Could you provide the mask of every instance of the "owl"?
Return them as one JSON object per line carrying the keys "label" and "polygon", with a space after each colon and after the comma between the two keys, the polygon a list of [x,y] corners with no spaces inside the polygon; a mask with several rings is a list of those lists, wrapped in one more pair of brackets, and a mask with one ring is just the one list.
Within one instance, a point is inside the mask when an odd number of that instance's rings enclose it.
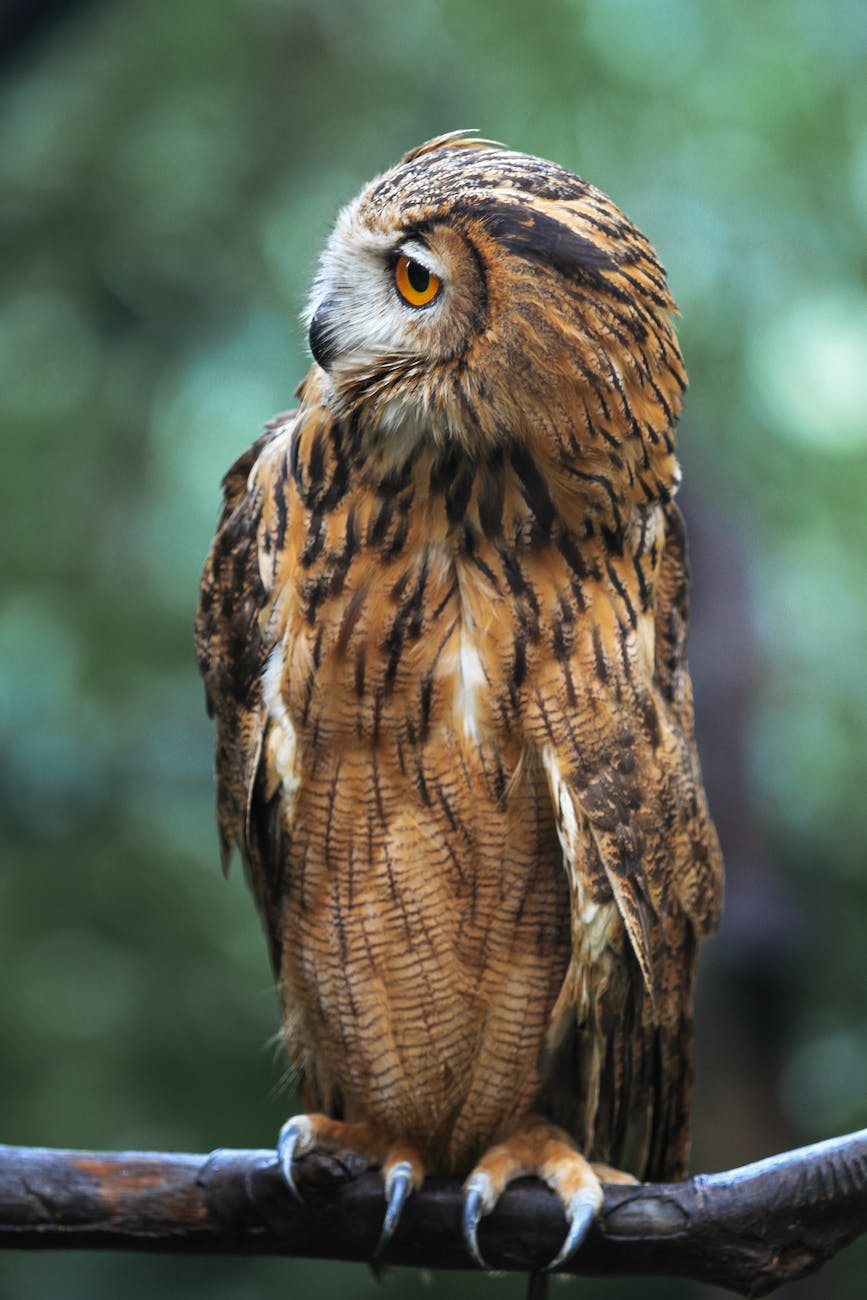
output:
{"label": "owl", "polygon": [[283,1034],[305,1109],[282,1127],[277,1154],[291,1189],[295,1159],[311,1148],[354,1151],[384,1172],[383,1249],[407,1199],[430,1172],[462,1177],[465,1248],[482,1265],[476,1229],[512,1179],[536,1174],[559,1195],[569,1226],[557,1265],[576,1251],[602,1200],[602,1181],[679,1178],[685,1173],[691,1088],[693,989],[699,943],[715,926],[721,901],[721,857],[698,769],[686,653],[688,572],[683,522],[673,500],[679,477],[673,437],[686,382],[663,271],[649,243],[607,196],[563,167],[457,131],[416,147],[343,209],[322,256],[306,316],[314,364],[298,389],[299,408],[274,420],[224,478],[225,504],[201,583],[197,651],[215,724],[218,819],[224,866],[237,846],[264,925],[281,1005]]}

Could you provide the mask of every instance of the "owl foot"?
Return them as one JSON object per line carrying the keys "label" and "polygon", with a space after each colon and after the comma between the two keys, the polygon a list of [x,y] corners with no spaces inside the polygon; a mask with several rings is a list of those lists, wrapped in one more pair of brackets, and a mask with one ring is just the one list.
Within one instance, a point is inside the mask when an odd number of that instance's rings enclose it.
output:
{"label": "owl foot", "polygon": [[301,1115],[291,1117],[282,1127],[277,1144],[278,1161],[288,1187],[297,1200],[302,1200],[293,1176],[295,1162],[298,1157],[315,1148],[331,1152],[350,1151],[365,1158],[369,1164],[382,1166],[387,1204],[382,1228],[373,1258],[378,1258],[393,1236],[408,1196],[422,1184],[425,1169],[418,1154],[409,1144],[398,1144],[366,1122],[352,1123],[335,1120],[321,1114]]}
{"label": "owl foot", "polygon": [[519,1177],[536,1175],[549,1185],[561,1200],[568,1223],[568,1230],[563,1246],[546,1268],[554,1269],[566,1262],[580,1246],[602,1202],[601,1176],[606,1181],[634,1181],[631,1177],[603,1166],[594,1167],[577,1151],[572,1141],[564,1131],[544,1121],[534,1120],[515,1130],[501,1143],[489,1149],[464,1183],[462,1230],[467,1251],[480,1267],[487,1268],[478,1246],[477,1229],[481,1217],[491,1212],[508,1184]]}

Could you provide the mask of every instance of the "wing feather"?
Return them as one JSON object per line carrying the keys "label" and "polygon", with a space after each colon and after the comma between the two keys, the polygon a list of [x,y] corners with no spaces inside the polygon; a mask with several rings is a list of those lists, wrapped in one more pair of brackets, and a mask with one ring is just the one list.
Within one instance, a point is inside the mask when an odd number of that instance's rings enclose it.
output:
{"label": "wing feather", "polygon": [[273,467],[288,456],[295,416],[290,412],[271,420],[264,433],[232,466],[223,479],[224,500],[216,535],[203,570],[195,629],[197,657],[205,683],[208,711],[216,720],[216,759],[217,815],[223,867],[227,872],[233,850],[239,848],[265,927],[275,970],[279,967],[281,870],[287,856],[282,842],[286,834],[286,808],[273,776],[274,758],[285,767],[291,760],[290,743],[266,710],[267,668],[275,647],[271,613],[274,574],[266,559],[274,549],[269,540],[275,519],[285,508],[285,487]]}
{"label": "wing feather", "polygon": [[559,1057],[551,1072],[566,1071],[576,1082],[571,1123],[597,1158],[622,1163],[644,1177],[678,1177],[685,1171],[692,1056],[692,999],[698,940],[716,926],[720,905],[722,866],[716,834],[707,809],[693,736],[692,697],[685,656],[688,615],[688,573],[683,525],[677,508],[672,505],[647,507],[612,575],[609,596],[592,604],[586,621],[596,634],[576,641],[568,671],[572,708],[566,691],[543,689],[546,744],[541,748],[571,892],[573,959],[553,1017],[551,1041]]}
{"label": "wing feather", "polygon": [[687,640],[689,616],[689,589],[690,575],[686,531],[682,515],[675,503],[671,502],[665,507],[665,543],[656,589],[655,652],[655,679],[660,694],[679,721],[686,751],[685,766],[698,795],[691,837],[691,869],[676,874],[674,882],[678,897],[698,936],[703,937],[714,931],[718,924],[722,905],[723,865],[717,837],[707,809],[695,743],[692,686],[687,667]]}

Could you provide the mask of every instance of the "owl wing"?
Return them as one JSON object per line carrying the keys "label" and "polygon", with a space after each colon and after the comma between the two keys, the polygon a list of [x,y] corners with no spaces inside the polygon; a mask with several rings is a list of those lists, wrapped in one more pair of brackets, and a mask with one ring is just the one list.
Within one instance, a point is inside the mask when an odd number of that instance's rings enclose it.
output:
{"label": "owl wing", "polygon": [[[573,960],[555,1013],[562,1054],[554,1069],[569,1076],[575,1104],[569,1123],[597,1159],[623,1165],[644,1177],[680,1177],[685,1166],[691,1080],[692,994],[699,938],[716,926],[720,904],[722,865],[717,839],[706,805],[692,731],[692,697],[685,656],[688,609],[688,574],[683,523],[675,505],[650,508],[640,527],[647,532],[615,576],[624,597],[610,619],[594,623],[591,651],[578,649],[571,667],[571,692],[576,707],[561,715],[548,691],[546,729],[554,742],[543,751],[572,896]],[[563,1037],[570,1013],[578,1032]],[[627,565],[636,566],[631,585]]]}
{"label": "owl wing", "polygon": [[271,420],[262,436],[231,466],[223,481],[224,500],[216,535],[203,570],[195,629],[197,657],[205,683],[207,710],[216,720],[217,817],[223,866],[227,871],[233,849],[239,848],[264,925],[275,972],[279,966],[281,865],[287,859],[281,844],[286,824],[279,785],[269,762],[269,724],[263,700],[263,675],[277,635],[272,632],[272,595],[278,555],[287,529],[285,476],[273,470],[288,459],[295,412]]}
{"label": "owl wing", "polygon": [[672,501],[664,509],[665,541],[656,586],[655,641],[655,689],[677,725],[680,740],[679,759],[682,798],[679,823],[687,841],[682,846],[672,883],[676,897],[699,938],[710,934],[718,925],[722,903],[723,863],[715,828],[709,815],[695,742],[692,686],[687,667],[687,644],[690,576],[685,525],[680,511]]}

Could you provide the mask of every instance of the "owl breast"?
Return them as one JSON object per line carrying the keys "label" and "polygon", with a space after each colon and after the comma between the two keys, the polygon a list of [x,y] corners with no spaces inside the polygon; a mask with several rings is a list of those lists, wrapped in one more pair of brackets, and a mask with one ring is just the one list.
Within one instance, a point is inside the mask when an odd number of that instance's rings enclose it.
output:
{"label": "owl breast", "polygon": [[448,492],[429,492],[429,464],[395,493],[349,495],[333,512],[304,511],[293,560],[276,576],[273,616],[280,632],[263,681],[268,723],[265,744],[273,788],[282,790],[287,858],[281,981],[290,1051],[303,1081],[306,1104],[348,1119],[363,1116],[418,1144],[437,1168],[465,1169],[512,1116],[527,1113],[539,1092],[546,1034],[570,959],[569,895],[545,772],[514,725],[513,628],[492,576],[467,551],[466,518],[450,517]]}

